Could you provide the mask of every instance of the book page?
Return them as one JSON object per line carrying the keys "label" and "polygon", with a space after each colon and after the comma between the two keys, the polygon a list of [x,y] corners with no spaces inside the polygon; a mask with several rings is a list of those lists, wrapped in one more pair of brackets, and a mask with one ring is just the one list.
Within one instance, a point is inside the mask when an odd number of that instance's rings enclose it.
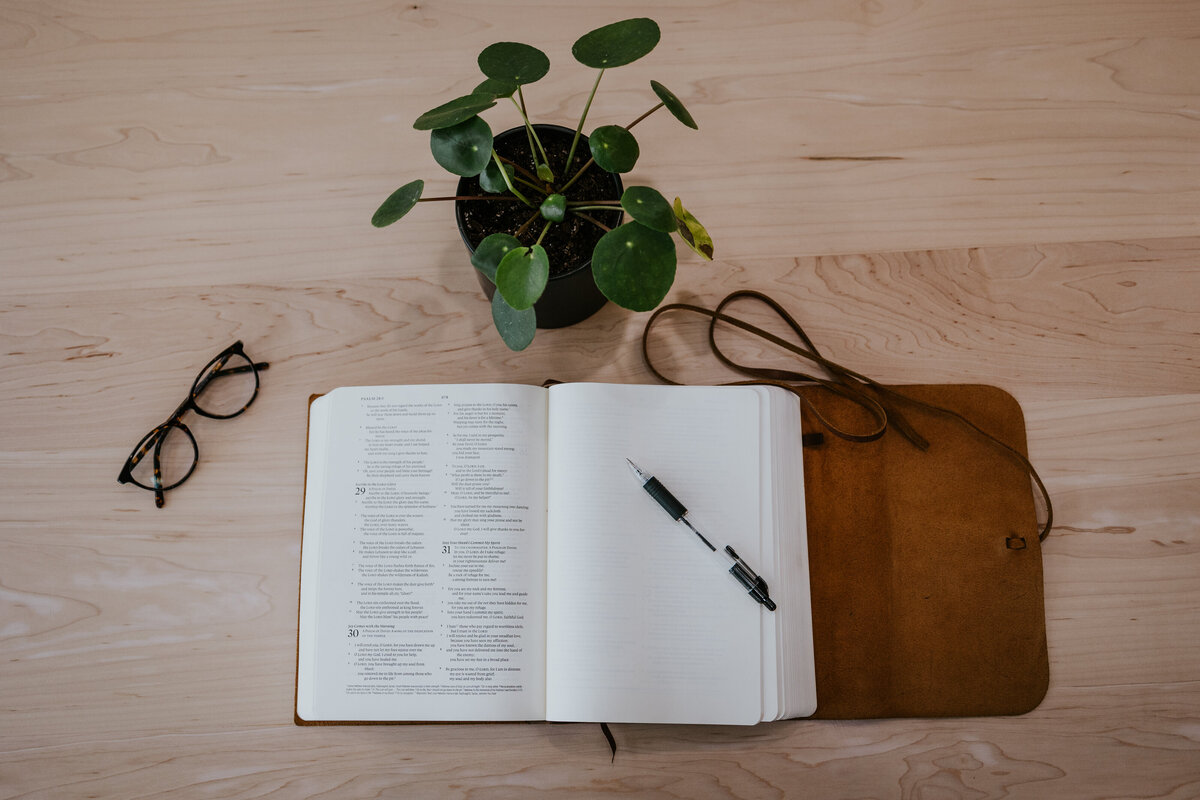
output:
{"label": "book page", "polygon": [[301,580],[301,607],[297,713],[304,720],[521,720],[545,718],[545,633],[546,390],[509,384],[341,388],[314,402],[311,415]]}
{"label": "book page", "polygon": [[754,724],[762,715],[761,614],[766,613],[728,573],[728,564],[670,516],[644,491],[627,466],[626,457],[657,477],[689,508],[688,519],[719,548],[730,543],[752,567],[761,556],[760,398],[756,387],[681,387],[563,384],[550,389],[547,718],[568,721]]}
{"label": "book page", "polygon": [[[761,559],[751,566],[767,581],[772,599],[779,605],[781,599],[780,592],[778,545],[775,535],[780,521],[775,488],[776,463],[774,456],[776,451],[773,446],[775,402],[779,399],[772,394],[777,392],[788,393],[775,387],[760,387],[760,406],[762,417],[760,428],[764,465],[759,491],[763,517],[762,528],[763,532]],[[781,621],[789,612],[778,606],[775,612],[762,614],[760,618],[762,649],[762,704],[761,721],[778,719],[783,704],[782,667],[783,657],[779,634]]]}
{"label": "book page", "polygon": [[767,719],[809,716],[816,711],[815,666],[812,633],[812,615],[807,548],[807,526],[805,505],[801,408],[792,395],[781,389],[768,387],[775,396],[771,434],[773,464],[774,543],[775,555],[772,571],[779,579],[770,583],[772,596],[779,606],[771,621],[773,632],[763,634],[781,643],[777,654],[779,704],[775,715]]}

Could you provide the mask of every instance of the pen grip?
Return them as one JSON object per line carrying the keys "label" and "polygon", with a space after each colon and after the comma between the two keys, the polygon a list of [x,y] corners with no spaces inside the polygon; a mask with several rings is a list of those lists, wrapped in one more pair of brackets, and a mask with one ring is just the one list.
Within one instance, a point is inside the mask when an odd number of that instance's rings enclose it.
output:
{"label": "pen grip", "polygon": [[673,495],[668,491],[664,485],[655,478],[651,477],[643,486],[646,492],[657,501],[660,505],[671,517],[677,521],[687,513],[686,507]]}

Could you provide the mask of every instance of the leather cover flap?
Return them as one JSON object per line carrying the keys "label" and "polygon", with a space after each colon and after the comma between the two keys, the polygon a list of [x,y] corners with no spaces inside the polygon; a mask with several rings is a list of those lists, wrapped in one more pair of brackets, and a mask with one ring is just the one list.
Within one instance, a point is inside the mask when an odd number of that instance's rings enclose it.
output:
{"label": "leather cover flap", "polygon": [[[1041,554],[1030,478],[1015,460],[954,419],[905,404],[905,417],[931,445],[924,453],[890,429],[879,441],[854,444],[826,434],[823,445],[805,448],[804,461],[819,718],[840,719],[894,717],[1008,715],[1032,710],[1046,694],[1048,678]],[[1025,454],[1024,416],[1014,398],[998,388],[978,385],[892,386],[907,396],[952,410]],[[828,393],[805,388],[806,396],[836,423],[841,410]],[[820,432],[806,417],[805,431]]]}

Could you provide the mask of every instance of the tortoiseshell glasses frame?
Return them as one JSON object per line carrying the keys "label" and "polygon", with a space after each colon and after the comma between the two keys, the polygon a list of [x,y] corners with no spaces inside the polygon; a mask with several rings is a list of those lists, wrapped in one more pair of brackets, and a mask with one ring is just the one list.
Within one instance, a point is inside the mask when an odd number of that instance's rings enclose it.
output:
{"label": "tortoiseshell glasses frame", "polygon": [[[165,502],[164,493],[184,483],[193,473],[199,458],[196,439],[181,419],[189,410],[211,419],[229,419],[244,413],[256,398],[260,386],[258,373],[270,367],[267,362],[254,362],[246,355],[242,341],[237,341],[212,359],[197,376],[187,397],[165,421],[153,429],[141,439],[126,461],[118,478],[119,483],[130,483],[155,493],[155,507],[162,508]],[[253,388],[243,402],[229,413],[216,413],[197,404],[203,393],[217,379],[249,372],[253,374]],[[162,449],[167,438],[175,429],[186,435],[191,447],[191,462],[184,475],[168,485],[162,483]],[[153,482],[150,486],[134,477],[134,470],[144,457],[153,452]],[[229,360],[238,356],[237,366],[225,367]]]}

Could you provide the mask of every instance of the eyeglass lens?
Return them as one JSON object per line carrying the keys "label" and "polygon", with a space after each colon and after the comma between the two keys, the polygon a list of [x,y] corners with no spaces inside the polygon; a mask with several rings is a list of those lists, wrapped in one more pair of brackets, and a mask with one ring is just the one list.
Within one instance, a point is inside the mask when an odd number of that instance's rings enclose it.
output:
{"label": "eyeglass lens", "polygon": [[192,388],[193,403],[202,414],[219,418],[234,416],[244,411],[254,398],[258,388],[258,380],[252,364],[244,354],[235,352],[223,358],[214,359],[198,376]]}
{"label": "eyeglass lens", "polygon": [[171,488],[187,478],[196,461],[196,448],[192,439],[185,430],[176,425],[172,425],[148,435],[142,446],[147,447],[145,454],[138,462],[131,472],[131,476],[136,483],[146,487],[155,487],[154,473],[156,458],[156,447],[158,452],[159,484],[164,488]]}

